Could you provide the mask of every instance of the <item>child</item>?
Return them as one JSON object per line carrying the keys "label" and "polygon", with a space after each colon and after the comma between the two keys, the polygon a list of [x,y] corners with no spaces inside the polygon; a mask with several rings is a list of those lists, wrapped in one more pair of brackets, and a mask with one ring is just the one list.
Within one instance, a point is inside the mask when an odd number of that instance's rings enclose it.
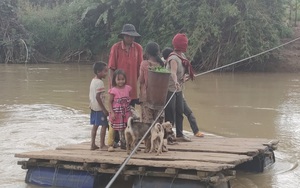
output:
{"label": "child", "polygon": [[[183,112],[186,117],[187,117],[191,128],[193,132],[196,137],[202,137],[205,135],[201,132],[200,132],[197,124],[195,116],[194,116],[192,111],[187,104],[187,103],[184,97],[183,98],[183,106],[184,110]],[[164,59],[166,63],[166,61],[171,53],[173,52],[173,49],[169,47],[167,47],[162,51],[163,59]]]}
{"label": "child", "polygon": [[[162,109],[164,107],[159,107],[155,108],[155,109],[148,104],[146,100],[147,99],[147,95],[146,91],[147,89],[148,71],[149,67],[155,67],[159,66],[163,67],[164,63],[161,59],[159,55],[160,53],[160,49],[158,44],[154,42],[150,42],[146,45],[145,52],[145,60],[142,61],[140,69],[140,75],[139,79],[140,87],[140,94],[139,98],[141,103],[141,119],[143,123],[147,123],[151,124],[156,118],[159,113]],[[163,115],[160,116],[159,121],[161,124],[163,120]]]}
{"label": "child", "polygon": [[169,47],[167,47],[163,49],[162,54],[164,61],[165,64],[166,62],[166,61],[171,53],[173,52],[173,49]]}
{"label": "child", "polygon": [[93,125],[91,132],[91,150],[99,149],[99,148],[95,143],[96,136],[97,132],[99,126],[101,126],[100,137],[100,147],[102,150],[108,148],[105,144],[105,139],[106,129],[108,125],[107,119],[108,113],[108,112],[104,105],[105,101],[105,89],[104,84],[102,80],[107,76],[108,70],[106,63],[102,62],[97,62],[93,64],[93,69],[96,76],[92,79],[90,86],[89,96],[91,112],[90,117],[90,121],[91,125]]}
{"label": "child", "polygon": [[[126,75],[124,71],[120,69],[118,69],[114,71],[112,81],[112,87],[109,91],[109,96],[110,94],[109,101],[109,121],[110,119],[112,129],[118,131],[121,143],[121,149],[126,149],[124,132],[128,118],[131,116],[131,112],[130,107],[129,105],[131,100],[130,96],[131,86],[127,85]],[[113,151],[113,146],[109,146],[108,151]]]}

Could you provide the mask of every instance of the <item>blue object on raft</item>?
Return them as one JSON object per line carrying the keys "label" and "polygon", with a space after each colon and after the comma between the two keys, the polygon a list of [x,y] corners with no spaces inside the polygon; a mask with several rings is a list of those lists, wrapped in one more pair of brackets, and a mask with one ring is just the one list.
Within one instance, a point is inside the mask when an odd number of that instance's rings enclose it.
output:
{"label": "blue object on raft", "polygon": [[94,184],[95,176],[86,171],[71,170],[55,168],[43,167],[33,167],[28,169],[26,176],[25,182],[41,186],[52,186],[70,188],[90,188],[94,187]]}

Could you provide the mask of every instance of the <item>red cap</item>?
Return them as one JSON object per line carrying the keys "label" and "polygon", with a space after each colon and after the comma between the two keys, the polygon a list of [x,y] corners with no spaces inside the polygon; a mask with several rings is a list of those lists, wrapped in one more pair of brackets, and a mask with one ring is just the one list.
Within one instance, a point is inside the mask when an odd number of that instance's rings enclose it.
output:
{"label": "red cap", "polygon": [[186,52],[188,45],[188,39],[185,34],[179,33],[175,35],[172,41],[172,42],[174,49],[174,50],[183,51],[181,52]]}

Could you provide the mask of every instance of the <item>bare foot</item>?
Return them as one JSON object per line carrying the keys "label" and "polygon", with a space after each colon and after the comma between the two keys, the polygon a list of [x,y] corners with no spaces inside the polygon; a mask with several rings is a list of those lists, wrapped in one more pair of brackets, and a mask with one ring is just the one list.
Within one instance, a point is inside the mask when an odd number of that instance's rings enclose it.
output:
{"label": "bare foot", "polygon": [[193,135],[196,137],[204,137],[204,134],[202,132],[199,131]]}
{"label": "bare foot", "polygon": [[95,150],[100,148],[96,145],[92,145],[94,146],[91,146],[90,150]]}
{"label": "bare foot", "polygon": [[114,146],[109,146],[108,151],[109,152],[114,152],[116,150],[112,147]]}
{"label": "bare foot", "polygon": [[102,150],[108,150],[108,146],[104,145],[100,147],[100,150],[104,151]]}

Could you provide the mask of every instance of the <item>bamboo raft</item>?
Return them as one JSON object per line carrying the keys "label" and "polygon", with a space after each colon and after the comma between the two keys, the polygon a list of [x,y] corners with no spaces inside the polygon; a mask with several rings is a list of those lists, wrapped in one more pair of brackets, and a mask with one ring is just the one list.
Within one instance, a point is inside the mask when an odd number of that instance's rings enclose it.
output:
{"label": "bamboo raft", "polygon": [[[126,179],[130,177],[139,176],[174,178],[196,181],[213,185],[217,185],[235,178],[237,169],[260,172],[266,167],[268,162],[273,160],[270,164],[275,162],[275,157],[273,151],[277,149],[278,140],[251,138],[233,138],[213,137],[207,136],[203,138],[193,138],[191,142],[181,142],[177,145],[167,145],[169,151],[165,152],[158,156],[154,153],[146,153],[140,151],[132,156],[122,173],[122,177]],[[27,158],[28,160],[17,162],[24,169],[29,169],[35,167],[47,167],[80,171],[87,171],[94,174],[115,174],[118,169],[128,155],[125,150],[117,149],[113,152],[97,150],[91,151],[89,142],[85,142],[79,144],[67,145],[59,147],[54,150],[49,150],[19,153],[14,156],[18,158]]]}

